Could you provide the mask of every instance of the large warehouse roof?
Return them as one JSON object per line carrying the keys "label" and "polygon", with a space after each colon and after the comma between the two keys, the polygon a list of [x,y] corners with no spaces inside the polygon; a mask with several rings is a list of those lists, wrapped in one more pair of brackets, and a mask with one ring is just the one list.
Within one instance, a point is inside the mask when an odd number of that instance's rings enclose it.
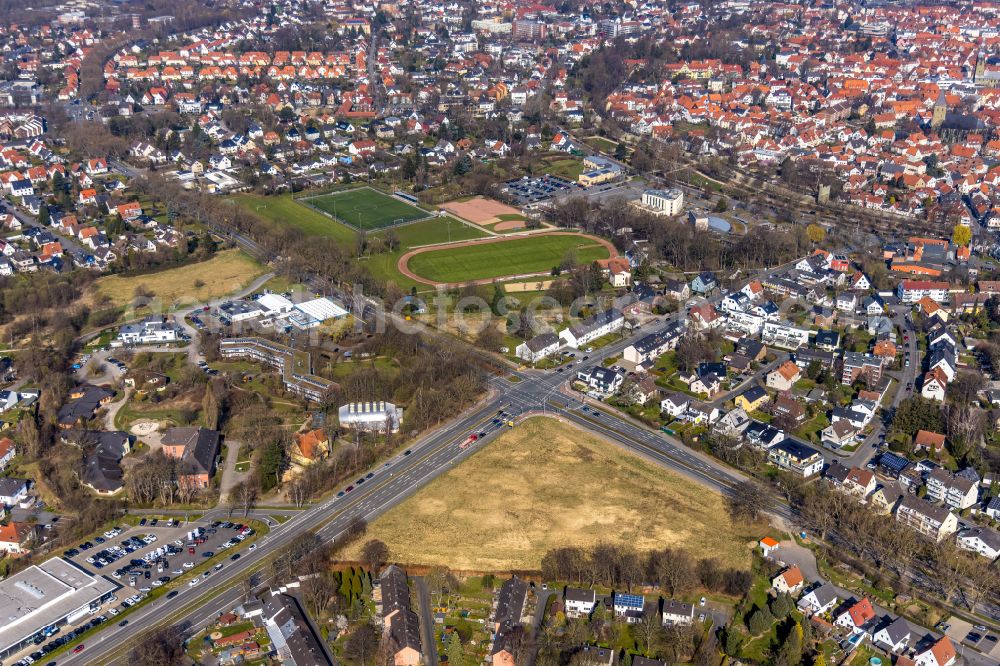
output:
{"label": "large warehouse roof", "polygon": [[17,644],[46,627],[62,620],[71,614],[117,588],[116,584],[104,577],[92,575],[61,558],[52,558],[40,564],[31,566],[9,578],[0,582],[0,652]]}
{"label": "large warehouse roof", "polygon": [[294,307],[302,312],[319,321],[325,321],[328,319],[341,317],[347,314],[346,310],[327,298],[322,297],[298,304]]}

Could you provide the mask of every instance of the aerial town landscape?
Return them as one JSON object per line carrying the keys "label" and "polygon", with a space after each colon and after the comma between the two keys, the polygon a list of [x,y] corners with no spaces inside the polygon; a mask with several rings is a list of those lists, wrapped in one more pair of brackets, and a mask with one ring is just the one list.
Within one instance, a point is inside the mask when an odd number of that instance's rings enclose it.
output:
{"label": "aerial town landscape", "polygon": [[0,665],[649,666],[1000,666],[1000,3],[991,0],[611,1],[97,0],[0,3]]}

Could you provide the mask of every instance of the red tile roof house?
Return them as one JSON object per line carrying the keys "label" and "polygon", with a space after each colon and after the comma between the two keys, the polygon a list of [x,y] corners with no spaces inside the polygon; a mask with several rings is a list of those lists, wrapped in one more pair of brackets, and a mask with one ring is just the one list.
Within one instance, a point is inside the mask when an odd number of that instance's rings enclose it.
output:
{"label": "red tile roof house", "polygon": [[140,216],[143,212],[141,205],[137,202],[131,202],[127,203],[124,203],[117,206],[117,213],[122,219],[127,220]]}
{"label": "red tile roof house", "polygon": [[0,553],[5,553],[11,555],[21,555],[29,552],[24,546],[30,540],[33,530],[31,526],[25,523],[13,522],[6,525],[0,525]]}
{"label": "red tile roof house", "polygon": [[835,613],[835,625],[847,629],[853,633],[859,633],[863,631],[866,624],[875,618],[876,615],[871,603],[866,597],[841,609],[840,613]]}
{"label": "red tile roof house", "polygon": [[16,447],[14,442],[9,438],[5,437],[0,440],[0,471],[3,471],[16,454]]}
{"label": "red tile roof house", "polygon": [[919,430],[914,441],[914,451],[918,452],[923,449],[931,452],[938,453],[943,452],[945,445],[945,435],[925,430]]}
{"label": "red tile roof house", "polygon": [[213,645],[216,647],[222,647],[235,645],[239,645],[250,639],[254,636],[254,633],[249,630],[245,630],[228,636],[222,637],[217,640],[213,640]]}

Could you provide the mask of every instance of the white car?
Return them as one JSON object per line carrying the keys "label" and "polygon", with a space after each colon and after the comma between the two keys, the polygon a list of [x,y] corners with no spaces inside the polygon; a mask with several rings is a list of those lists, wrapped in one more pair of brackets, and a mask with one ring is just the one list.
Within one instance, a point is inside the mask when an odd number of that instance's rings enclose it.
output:
{"label": "white car", "polygon": [[184,562],[183,565],[182,565],[184,569],[190,569],[194,567],[194,563],[190,562]]}
{"label": "white car", "polygon": [[110,608],[108,611],[110,615],[115,616],[120,613],[119,612],[117,608]]}
{"label": "white car", "polygon": [[248,551],[252,551],[256,549],[258,544],[254,543],[249,546]]}
{"label": "white car", "polygon": [[189,587],[193,587],[199,584],[201,580],[200,578],[195,578],[190,581],[189,582]]}
{"label": "white car", "polygon": [[182,569],[176,569],[171,572],[172,575],[177,576],[184,574]]}
{"label": "white car", "polygon": [[175,546],[183,546],[184,542],[182,541],[184,540],[178,539],[173,542]]}

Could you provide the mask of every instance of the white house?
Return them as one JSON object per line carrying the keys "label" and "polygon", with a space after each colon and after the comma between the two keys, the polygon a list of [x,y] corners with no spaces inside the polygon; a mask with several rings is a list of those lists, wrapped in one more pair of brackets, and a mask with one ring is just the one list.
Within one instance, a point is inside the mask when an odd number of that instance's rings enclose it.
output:
{"label": "white house", "polygon": [[962,530],[958,534],[956,540],[958,547],[964,550],[977,553],[991,561],[996,560],[1000,555],[1000,534],[990,528],[977,526]]}
{"label": "white house", "polygon": [[616,592],[613,597],[613,608],[615,615],[619,618],[623,618],[627,623],[632,624],[638,623],[642,619],[645,602],[644,596],[632,594],[620,594]]}
{"label": "white house", "polygon": [[678,393],[670,393],[662,399],[660,404],[661,412],[665,413],[674,418],[678,418],[686,412],[691,403],[691,398],[684,394]]}
{"label": "white house", "polygon": [[888,652],[895,654],[900,654],[907,648],[911,635],[909,625],[903,617],[898,617],[877,629],[872,636],[872,640],[875,645]]}
{"label": "white house", "polygon": [[835,587],[829,583],[824,583],[806,592],[800,599],[798,603],[798,607],[805,612],[809,614],[823,614],[833,609],[839,601],[839,598]]}
{"label": "white house", "polygon": [[0,477],[0,506],[4,506],[9,507],[17,504],[26,498],[28,493],[29,481],[25,479],[10,477]]}
{"label": "white house", "polygon": [[672,599],[664,600],[662,614],[662,624],[667,626],[684,625],[692,625],[694,617],[694,608],[693,604]]}
{"label": "white house", "polygon": [[624,326],[625,320],[621,311],[614,309],[608,309],[584,320],[579,323],[561,331],[559,337],[568,346],[577,348],[601,337],[619,330]]}
{"label": "white house", "polygon": [[793,326],[789,324],[785,324],[777,322],[766,322],[763,327],[761,333],[761,341],[765,344],[771,346],[776,346],[788,349],[797,349],[808,344],[810,330]]}
{"label": "white house", "polygon": [[954,646],[951,641],[947,636],[943,636],[934,643],[914,656],[914,662],[916,666],[950,666],[956,662],[957,656]]}
{"label": "white house", "polygon": [[792,566],[779,573],[772,581],[772,589],[779,593],[795,594],[804,587],[805,581],[802,573],[798,566]]}
{"label": "white house", "polygon": [[127,324],[120,327],[119,337],[123,344],[129,345],[148,344],[154,344],[177,341],[178,337],[178,331],[172,323],[165,322],[162,317],[153,317],[135,324]]}
{"label": "white house", "polygon": [[555,353],[560,347],[560,338],[555,333],[547,332],[536,336],[529,340],[518,345],[515,350],[516,357],[531,363],[539,361]]}
{"label": "white house", "polygon": [[594,590],[567,587],[564,596],[564,606],[566,617],[576,618],[589,616],[596,604],[596,594]]}
{"label": "white house", "polygon": [[836,309],[846,312],[853,313],[857,307],[858,301],[857,295],[853,292],[843,292],[837,296],[835,304]]}
{"label": "white house", "polygon": [[16,447],[14,441],[7,437],[0,439],[0,471],[3,471],[15,456],[16,454]]}
{"label": "white house", "polygon": [[876,615],[871,603],[866,597],[862,599],[846,606],[835,617],[834,624],[855,633],[861,633],[870,622],[875,619]]}

